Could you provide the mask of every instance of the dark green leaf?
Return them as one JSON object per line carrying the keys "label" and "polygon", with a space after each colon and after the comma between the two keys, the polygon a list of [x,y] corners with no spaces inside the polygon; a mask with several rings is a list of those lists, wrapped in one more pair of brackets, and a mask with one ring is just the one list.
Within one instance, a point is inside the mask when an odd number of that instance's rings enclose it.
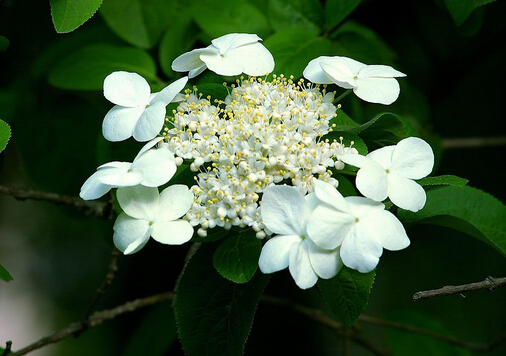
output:
{"label": "dark green leaf", "polygon": [[478,7],[496,1],[494,0],[444,0],[445,3],[456,25],[458,26],[462,25],[472,12]]}
{"label": "dark green leaf", "polygon": [[10,43],[10,42],[6,37],[2,36],[0,36],[0,51],[5,51],[8,47]]}
{"label": "dark green leaf", "polygon": [[226,230],[222,228],[218,227],[215,227],[215,228],[207,230],[207,236],[203,237],[198,236],[197,232],[195,232],[193,237],[191,241],[194,242],[211,242],[215,241],[220,240],[230,235],[233,231],[234,230]]}
{"label": "dark green leaf", "polygon": [[333,177],[338,180],[339,183],[337,188],[340,193],[345,197],[352,196],[357,196],[358,194],[354,184],[345,176],[340,174],[333,174]]}
{"label": "dark green leaf", "polygon": [[10,127],[7,123],[2,120],[0,120],[0,152],[2,152],[5,148],[11,136],[11,132]]}
{"label": "dark green leaf", "polygon": [[270,32],[270,28],[266,18],[256,7],[243,0],[228,1],[216,0],[205,0],[195,7],[194,14],[194,18],[197,23],[212,39],[227,34],[236,32],[239,33],[253,33],[258,34],[262,38]]}
{"label": "dark green leaf", "polygon": [[414,222],[418,221],[450,227],[467,233],[489,244],[506,256],[506,206],[494,197],[480,190],[466,186],[461,188],[450,186],[432,189],[427,192],[427,201],[423,209],[416,213],[402,210],[398,212],[399,218],[406,222]]}
{"label": "dark green leaf", "polygon": [[168,77],[174,77],[176,74],[171,68],[172,63],[175,58],[191,49],[201,31],[195,24],[190,16],[190,15],[184,13],[177,17],[170,23],[163,36],[159,48],[159,60],[161,68]]}
{"label": "dark green leaf", "polygon": [[339,109],[335,112],[337,116],[331,119],[329,123],[331,125],[336,125],[336,126],[332,128],[337,131],[347,130],[353,128],[360,126],[360,125],[350,118],[343,110]]}
{"label": "dark green leaf", "polygon": [[338,25],[363,1],[361,0],[328,0],[325,4],[325,26],[327,29],[331,29]]}
{"label": "dark green leaf", "polygon": [[187,356],[241,356],[252,325],[254,315],[260,296],[268,281],[268,275],[258,274],[246,284],[236,284],[227,280],[217,273],[212,262],[216,244],[201,244],[186,266],[177,288],[177,297],[175,301],[175,310],[179,336]]}
{"label": "dark green leaf", "polygon": [[177,14],[178,6],[177,2],[161,0],[106,0],[100,10],[101,14],[107,24],[118,36],[127,42],[141,48],[151,48],[157,43],[165,28],[169,23],[173,22]]}
{"label": "dark green leaf", "polygon": [[274,72],[278,74],[293,75],[297,78],[301,76],[304,69],[311,60],[321,55],[328,55],[331,48],[331,42],[324,38],[318,37],[313,33],[298,29],[291,29],[278,32],[265,40],[265,46],[270,50],[274,57],[276,64]]}
{"label": "dark green leaf", "polygon": [[172,346],[177,340],[177,329],[171,302],[169,301],[152,307],[136,325],[135,329],[126,342],[122,356],[161,356],[166,355]]}
{"label": "dark green leaf", "polygon": [[418,180],[417,183],[423,186],[443,185],[447,185],[459,187],[464,187],[468,182],[468,180],[466,179],[451,175],[445,175],[441,176],[433,177],[428,177]]}
{"label": "dark green leaf", "polygon": [[249,281],[254,275],[258,268],[258,262],[262,246],[261,242],[255,235],[255,231],[249,230],[242,233],[237,233],[229,237],[219,245],[215,253],[213,259],[213,264],[217,271],[224,277],[236,283],[244,283]]}
{"label": "dark green leaf", "polygon": [[220,100],[224,100],[229,93],[228,88],[221,84],[209,83],[202,83],[204,84],[199,84],[197,87],[199,96],[201,93],[203,98],[207,98],[209,95],[211,98],[211,103],[214,104],[214,99]]}
{"label": "dark green leaf", "polygon": [[[428,355],[435,356],[469,356],[473,354],[470,351],[463,348],[459,348],[444,341],[432,337],[393,328],[385,328],[387,339],[393,356],[424,356]],[[418,311],[404,310],[402,312],[398,312],[388,318],[389,320],[403,325],[416,327],[452,337],[452,336],[442,322],[427,314]]]}
{"label": "dark green leaf", "polygon": [[312,33],[315,35],[319,34],[323,20],[323,10],[319,0],[269,0],[268,7],[268,15],[272,28],[276,31],[295,28]]}
{"label": "dark green leaf", "polygon": [[12,280],[14,280],[13,279],[9,272],[0,264],[0,280],[4,280],[4,281],[8,282]]}
{"label": "dark green leaf", "polygon": [[342,131],[358,135],[369,145],[370,142],[374,148],[394,144],[404,138],[414,136],[418,136],[417,132],[409,122],[403,118],[393,113],[380,113],[371,120],[364,124],[353,128],[347,129]]}
{"label": "dark green leaf", "polygon": [[363,311],[367,305],[369,295],[375,276],[375,270],[368,273],[361,273],[355,270],[343,266],[339,273],[334,277],[330,279],[319,279],[318,286],[324,299],[332,311],[339,320],[351,326]]}
{"label": "dark green leaf", "polygon": [[333,131],[322,137],[325,139],[329,139],[330,141],[334,141],[341,142],[341,138],[343,139],[342,142],[346,148],[351,146],[358,150],[361,155],[367,155],[368,151],[367,147],[363,140],[358,136],[345,131]]}
{"label": "dark green leaf", "polygon": [[144,51],[140,49],[103,43],[99,43],[84,47],[70,54],[55,65],[49,74],[49,83],[57,87],[65,89],[82,90],[101,90],[103,86],[103,82],[106,76],[114,71],[122,70],[138,73],[149,81],[156,81],[160,80],[156,76],[156,66],[150,55]]}
{"label": "dark green leaf", "polygon": [[74,30],[80,26],[90,18],[91,18],[101,5],[103,0],[50,0],[52,17],[55,28],[58,33],[67,33]]}

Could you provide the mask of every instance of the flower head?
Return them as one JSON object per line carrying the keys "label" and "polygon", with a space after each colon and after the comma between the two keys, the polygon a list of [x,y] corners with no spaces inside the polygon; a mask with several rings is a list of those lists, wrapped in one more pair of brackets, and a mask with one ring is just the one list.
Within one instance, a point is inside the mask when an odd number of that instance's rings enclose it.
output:
{"label": "flower head", "polygon": [[326,249],[334,249],[340,246],[340,257],[346,266],[364,273],[372,271],[376,266],[384,248],[393,251],[403,249],[409,246],[410,242],[402,225],[393,214],[385,210],[383,204],[363,197],[343,197],[335,188],[325,182],[315,181],[315,196],[323,203],[316,206],[308,220],[307,231],[316,245]]}
{"label": "flower head", "polygon": [[172,69],[179,72],[184,72],[189,71],[189,77],[192,78],[200,74],[207,68],[220,75],[231,76],[238,75],[243,73],[253,76],[261,76],[271,72],[274,68],[274,60],[271,53],[260,43],[261,38],[254,34],[231,33],[212,40],[212,44],[205,48],[192,50],[176,58],[172,64]]}
{"label": "flower head", "polygon": [[104,79],[104,96],[115,105],[106,115],[103,122],[103,136],[110,141],[122,141],[132,136],[138,141],[147,141],[153,138],[159,133],[163,126],[166,110],[166,106],[175,99],[180,99],[176,96],[184,87],[188,80],[188,77],[184,77],[176,81],[165,88],[161,92],[151,94],[151,90],[146,80],[136,73],[132,73],[121,71],[111,73]]}
{"label": "flower head", "polygon": [[403,77],[407,75],[398,71],[389,66],[381,65],[367,65],[352,59],[338,56],[334,57],[321,56],[309,62],[303,73],[304,77],[315,83],[322,84],[335,84],[346,89],[352,89],[355,94],[364,101],[388,105],[392,103],[398,98],[400,91],[399,85],[395,77]]}
{"label": "flower head", "polygon": [[151,149],[163,139],[160,137],[152,140],[145,145],[137,155],[132,163],[128,162],[113,162],[107,163],[99,167],[95,173],[86,180],[81,189],[80,197],[85,200],[91,200],[99,198],[105,194],[112,188],[141,185],[148,187],[158,187],[168,182],[176,172],[176,167],[174,155],[167,149],[163,147],[156,149]]}
{"label": "flower head", "polygon": [[383,147],[372,152],[366,156],[356,155],[347,155],[340,157],[343,162],[360,168],[357,173],[356,184],[359,191],[365,196],[376,201],[383,201],[388,197],[395,205],[401,208],[415,212],[423,208],[426,201],[426,194],[423,188],[413,180],[423,178],[431,173],[434,163],[434,155],[430,146],[420,138],[410,137],[400,141],[395,145]]}
{"label": "flower head", "polygon": [[277,235],[266,242],[262,250],[259,261],[259,268],[264,273],[272,273],[288,267],[291,275],[298,286],[302,289],[310,288],[316,283],[319,277],[327,279],[336,275],[342,266],[338,247],[326,250],[319,247],[315,244],[306,229],[311,213],[319,202],[314,193],[304,196],[295,187],[283,186],[272,186],[263,194],[261,212],[263,222],[267,228]]}
{"label": "flower head", "polygon": [[117,248],[125,254],[131,254],[140,250],[147,242],[150,236],[160,243],[172,245],[180,245],[190,240],[193,234],[193,229],[189,222],[180,219],[189,209],[193,200],[193,195],[185,185],[173,185],[166,188],[159,194],[157,188],[151,188],[142,186],[119,188],[117,194],[117,199],[123,211],[118,217],[113,227],[114,231],[113,240]]}

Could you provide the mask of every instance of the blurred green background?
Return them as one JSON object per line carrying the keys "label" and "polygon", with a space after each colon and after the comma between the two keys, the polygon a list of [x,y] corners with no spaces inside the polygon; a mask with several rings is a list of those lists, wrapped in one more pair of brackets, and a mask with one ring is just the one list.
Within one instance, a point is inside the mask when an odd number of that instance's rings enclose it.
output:
{"label": "blurred green background", "polygon": [[[141,145],[130,141],[112,145],[101,137],[101,121],[111,105],[102,97],[101,88],[104,77],[113,70],[135,71],[146,77],[155,91],[181,75],[170,71],[171,60],[183,52],[208,45],[211,39],[230,32],[258,33],[276,58],[275,72],[299,77],[308,61],[321,55],[343,55],[370,64],[388,64],[408,75],[400,79],[401,97],[390,107],[363,103],[351,95],[342,100],[343,110],[358,122],[365,122],[380,112],[391,111],[408,119],[434,147],[437,163],[434,174],[453,174],[469,179],[469,185],[487,191],[505,203],[506,191],[502,170],[506,153],[505,145],[450,149],[451,139],[463,137],[504,138],[506,134],[504,103],[506,72],[506,2],[499,1],[473,8],[488,1],[469,0],[399,1],[238,0],[232,1],[208,0],[104,0],[99,12],[75,31],[57,35],[52,21],[49,1],[5,0],[0,1],[0,34],[11,42],[0,54],[0,118],[11,125],[13,136],[6,150],[0,156],[0,184],[77,196],[82,183],[100,164],[113,160],[131,161]],[[80,318],[106,274],[112,247],[112,221],[103,221],[43,202],[19,202],[4,194],[0,198],[0,262],[15,278],[9,283],[0,282],[0,345],[11,339],[15,350]],[[467,235],[440,227],[420,225],[407,227],[412,243],[408,249],[394,253],[384,252],[365,314],[431,329],[473,342],[489,342],[506,332],[506,288],[415,302],[410,298],[416,291],[483,280],[487,276],[506,276],[506,259],[493,249]],[[170,302],[127,315],[37,352],[32,355],[182,355],[181,346],[177,340]],[[245,355],[337,355],[342,351],[341,339],[319,324],[283,308],[260,304],[246,349]],[[132,299],[172,289],[181,270],[188,246],[169,247],[151,242],[138,254],[120,258],[118,275],[97,309],[112,307]],[[363,334],[393,355],[471,355],[480,353],[449,346],[442,341],[359,322]],[[323,307],[316,289],[300,292],[285,271],[273,276],[265,293],[290,298],[310,306]],[[224,81],[209,71],[195,79],[199,83]],[[371,355],[359,346],[351,345],[351,355]],[[506,351],[504,342],[489,354],[502,356]]]}

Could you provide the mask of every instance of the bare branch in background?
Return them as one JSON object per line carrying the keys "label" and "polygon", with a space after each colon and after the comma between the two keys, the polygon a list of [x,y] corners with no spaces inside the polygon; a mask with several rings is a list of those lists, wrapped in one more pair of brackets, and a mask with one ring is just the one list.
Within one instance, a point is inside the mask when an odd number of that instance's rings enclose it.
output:
{"label": "bare branch in background", "polygon": [[436,289],[424,291],[420,291],[414,294],[412,298],[415,300],[425,299],[430,298],[444,296],[477,290],[486,289],[492,291],[496,288],[506,285],[506,277],[496,278],[489,276],[484,281],[462,285],[455,286],[451,285]]}
{"label": "bare branch in background", "polygon": [[506,136],[500,136],[496,137],[479,137],[457,138],[446,138],[442,139],[441,144],[442,148],[446,150],[451,149],[476,148],[483,147],[502,146],[506,146]]}

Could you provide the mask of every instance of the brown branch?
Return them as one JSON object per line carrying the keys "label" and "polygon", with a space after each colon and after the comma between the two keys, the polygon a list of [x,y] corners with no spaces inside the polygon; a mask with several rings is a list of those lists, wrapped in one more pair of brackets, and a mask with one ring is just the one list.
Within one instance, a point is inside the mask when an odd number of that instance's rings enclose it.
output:
{"label": "brown branch", "polygon": [[86,215],[94,216],[105,219],[111,218],[113,213],[112,204],[112,196],[109,194],[109,201],[106,203],[94,201],[85,201],[80,198],[38,191],[21,189],[10,187],[0,185],[0,193],[10,195],[17,199],[23,201],[28,199],[41,201],[45,201],[60,205],[65,205],[70,206]]}
{"label": "brown branch", "polygon": [[506,285],[506,277],[496,278],[489,276],[484,281],[462,285],[455,286],[451,285],[442,287],[443,288],[424,291],[420,291],[414,294],[412,298],[416,300],[431,298],[435,297],[444,296],[471,291],[485,289],[492,291],[496,288]]}
{"label": "brown branch", "polygon": [[105,321],[113,319],[123,314],[134,311],[141,308],[169,300],[173,299],[173,292],[168,292],[134,300],[114,308],[93,313],[89,317],[85,322],[81,321],[72,323],[66,327],[57,331],[51,335],[43,338],[32,344],[16,352],[9,355],[10,356],[21,356],[47,345],[58,342],[70,336],[101,324]]}
{"label": "brown branch", "polygon": [[442,149],[451,149],[474,148],[484,147],[499,146],[506,146],[506,136],[498,136],[496,137],[479,137],[457,138],[448,138],[442,139],[441,143]]}

